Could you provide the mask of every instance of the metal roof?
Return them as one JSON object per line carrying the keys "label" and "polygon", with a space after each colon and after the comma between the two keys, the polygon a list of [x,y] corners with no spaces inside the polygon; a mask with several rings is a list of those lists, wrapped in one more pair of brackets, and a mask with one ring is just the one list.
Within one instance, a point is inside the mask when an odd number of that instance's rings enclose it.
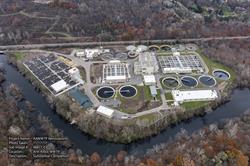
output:
{"label": "metal roof", "polygon": [[92,106],[93,105],[88,96],[84,94],[78,89],[73,89],[69,91],[69,95],[77,101],[75,102],[77,102],[82,106],[85,108],[88,108]]}
{"label": "metal roof", "polygon": [[185,91],[173,90],[172,93],[174,100],[178,102],[189,101],[198,101],[209,100],[213,100],[217,98],[218,98],[218,94],[217,94],[216,90],[195,90]]}
{"label": "metal roof", "polygon": [[97,110],[97,114],[98,113],[102,115],[106,116],[110,118],[112,118],[113,114],[114,114],[114,110],[111,109],[103,106],[99,106]]}
{"label": "metal roof", "polygon": [[51,85],[51,89],[52,87],[55,92],[59,92],[65,89],[69,86],[64,80],[61,80]]}
{"label": "metal roof", "polygon": [[157,90],[155,86],[150,86],[150,91],[152,96],[156,96],[157,94]]}

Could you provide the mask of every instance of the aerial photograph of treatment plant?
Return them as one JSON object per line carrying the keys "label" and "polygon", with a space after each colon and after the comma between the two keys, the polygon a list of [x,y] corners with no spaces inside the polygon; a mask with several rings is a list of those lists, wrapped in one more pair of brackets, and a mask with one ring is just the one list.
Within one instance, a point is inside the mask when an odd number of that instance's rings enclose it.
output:
{"label": "aerial photograph of treatment plant", "polygon": [[21,166],[176,166],[248,166],[250,154],[250,21],[250,2],[246,0],[239,1],[233,0],[226,1],[222,0],[209,1],[203,0],[147,0],[129,1],[113,0],[109,1],[85,0],[12,0],[14,1],[2,0],[0,4],[0,125],[1,129],[0,146],[0,165]]}

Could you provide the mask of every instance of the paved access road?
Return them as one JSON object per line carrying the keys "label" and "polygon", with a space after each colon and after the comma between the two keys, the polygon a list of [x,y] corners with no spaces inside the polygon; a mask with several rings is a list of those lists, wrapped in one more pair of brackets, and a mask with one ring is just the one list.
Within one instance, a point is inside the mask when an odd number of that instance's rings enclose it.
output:
{"label": "paved access road", "polygon": [[191,42],[202,41],[221,40],[225,40],[244,39],[249,39],[250,37],[250,35],[246,35],[248,36],[233,36],[217,37],[199,38],[179,39],[171,39],[155,40],[151,40],[131,41],[123,41],[103,42],[81,42],[65,43],[61,43],[41,44],[37,44],[17,45],[12,45],[0,46],[0,50],[7,50],[26,49],[38,49],[47,48],[66,47],[78,47],[95,46],[100,45],[100,44],[104,46],[107,45],[121,45],[148,44],[148,43],[155,44],[160,44],[176,42],[176,41],[183,42]]}

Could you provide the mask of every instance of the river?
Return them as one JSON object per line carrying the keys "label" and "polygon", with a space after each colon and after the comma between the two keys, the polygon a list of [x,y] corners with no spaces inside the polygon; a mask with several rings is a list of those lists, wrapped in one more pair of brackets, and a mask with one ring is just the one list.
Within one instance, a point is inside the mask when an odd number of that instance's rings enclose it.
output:
{"label": "river", "polygon": [[49,107],[49,105],[41,94],[36,91],[34,86],[27,80],[13,67],[7,63],[6,56],[0,54],[0,62],[6,71],[5,78],[6,76],[6,84],[14,83],[18,85],[22,90],[23,96],[35,106],[37,115],[40,111],[44,116],[50,117],[49,118],[55,127],[63,131],[64,135],[69,138],[76,148],[81,149],[83,153],[91,154],[94,152],[98,152],[100,155],[105,156],[115,154],[121,150],[126,150],[130,154],[136,155],[140,155],[145,153],[147,149],[151,148],[155,145],[166,142],[168,139],[172,138],[182,129],[184,129],[191,133],[198,130],[203,127],[213,123],[215,123],[227,118],[231,118],[238,117],[248,108],[250,108],[250,89],[238,89],[234,90],[232,96],[231,101],[218,108],[214,111],[208,114],[203,117],[195,117],[187,122],[182,122],[172,127],[167,128],[156,136],[146,138],[142,140],[131,143],[127,145],[110,143],[103,140],[100,140],[82,132],[78,129],[71,125],[63,119]]}

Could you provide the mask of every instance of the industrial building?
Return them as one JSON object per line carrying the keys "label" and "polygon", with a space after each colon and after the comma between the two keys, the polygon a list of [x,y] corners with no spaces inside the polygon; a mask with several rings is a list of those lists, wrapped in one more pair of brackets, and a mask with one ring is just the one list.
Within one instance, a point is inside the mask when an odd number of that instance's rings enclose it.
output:
{"label": "industrial building", "polygon": [[104,116],[108,118],[112,118],[114,114],[114,110],[111,109],[103,106],[99,106],[97,110],[96,111],[98,114]]}
{"label": "industrial building", "polygon": [[157,59],[155,55],[155,53],[151,52],[142,52],[144,53],[140,53],[139,56],[138,61],[134,63],[134,73],[137,74],[150,74],[157,73],[159,71],[159,67]]}
{"label": "industrial building", "polygon": [[83,93],[83,92],[76,88],[77,89],[73,89],[69,91],[69,96],[82,107],[86,109],[91,107],[93,104],[90,100],[88,96]]}
{"label": "industrial building", "polygon": [[73,69],[68,65],[62,61],[58,60],[54,55],[50,55],[48,56],[41,56],[33,58],[28,60],[23,63],[26,68],[42,83],[42,85],[46,87],[53,95],[57,96],[63,93],[59,93],[61,92],[65,92],[64,89],[68,90],[80,84],[80,82],[74,79],[71,76],[69,72],[71,69],[71,72],[77,72],[78,68],[77,70],[73,68]]}
{"label": "industrial building", "polygon": [[79,69],[75,67],[71,68],[68,72],[71,77],[71,79],[77,82],[79,82],[83,84],[84,82],[81,77]]}
{"label": "industrial building", "polygon": [[204,65],[199,57],[195,55],[181,55],[177,54],[174,56],[159,56],[158,59],[163,73],[192,73],[193,70],[201,72],[201,73],[204,72]]}
{"label": "industrial building", "polygon": [[156,85],[156,79],[154,75],[145,75],[143,76],[144,82],[144,84],[149,86],[152,85]]}
{"label": "industrial building", "polygon": [[109,49],[97,48],[95,49],[85,49],[81,51],[77,51],[75,55],[78,57],[86,57],[88,59],[92,59],[99,56],[100,55],[104,53],[109,53],[110,51]]}
{"label": "industrial building", "polygon": [[35,0],[32,2],[36,3],[41,4],[49,4],[53,2],[53,0]]}
{"label": "industrial building", "polygon": [[150,86],[149,89],[150,87],[150,92],[152,97],[156,97],[158,93],[157,94],[157,90],[155,86]]}
{"label": "industrial building", "polygon": [[129,65],[126,63],[121,63],[121,62],[117,60],[112,60],[114,61],[110,61],[108,64],[104,64],[103,67],[103,78],[102,82],[105,83],[113,83],[126,82],[126,80],[130,78],[129,69]]}
{"label": "industrial building", "polygon": [[85,57],[85,51],[83,50],[78,50],[75,52],[75,56],[81,58],[81,57]]}
{"label": "industrial building", "polygon": [[173,90],[172,93],[173,99],[174,97],[175,102],[180,103],[192,101],[207,101],[214,100],[218,98],[218,95],[216,90],[193,90],[187,91]]}
{"label": "industrial building", "polygon": [[61,80],[51,85],[51,88],[57,93],[58,93],[64,90],[70,86],[63,80]]}

